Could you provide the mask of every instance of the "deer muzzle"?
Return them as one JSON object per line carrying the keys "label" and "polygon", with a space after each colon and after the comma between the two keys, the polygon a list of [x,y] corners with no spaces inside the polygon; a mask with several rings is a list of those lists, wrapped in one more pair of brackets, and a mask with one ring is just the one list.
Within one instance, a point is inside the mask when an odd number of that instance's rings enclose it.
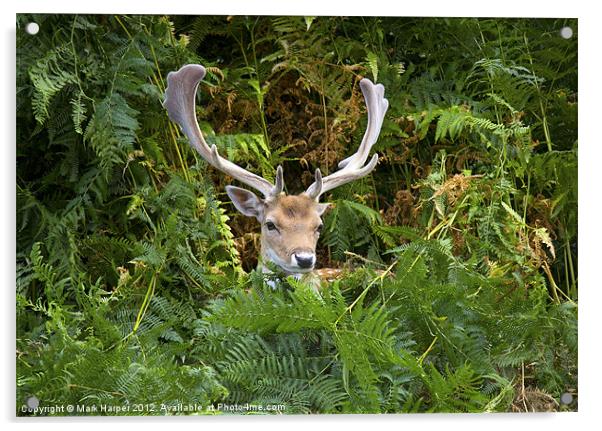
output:
{"label": "deer muzzle", "polygon": [[291,258],[291,262],[293,267],[297,267],[304,270],[312,269],[316,261],[316,257],[314,252],[304,251],[297,251],[292,254]]}

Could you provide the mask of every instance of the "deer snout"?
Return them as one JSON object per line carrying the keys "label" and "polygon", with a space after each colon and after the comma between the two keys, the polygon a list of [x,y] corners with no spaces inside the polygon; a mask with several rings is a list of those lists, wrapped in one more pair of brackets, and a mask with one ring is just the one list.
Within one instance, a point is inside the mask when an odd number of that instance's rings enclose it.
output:
{"label": "deer snout", "polygon": [[305,269],[312,268],[315,263],[316,258],[314,253],[310,252],[303,252],[302,251],[293,253],[292,258],[293,264],[295,264],[299,267]]}

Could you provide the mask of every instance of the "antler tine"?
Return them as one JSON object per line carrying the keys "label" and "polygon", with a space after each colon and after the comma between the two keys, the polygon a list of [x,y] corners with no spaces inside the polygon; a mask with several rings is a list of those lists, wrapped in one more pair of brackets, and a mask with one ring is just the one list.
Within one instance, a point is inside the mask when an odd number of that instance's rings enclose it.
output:
{"label": "antler tine", "polygon": [[318,168],[315,172],[315,182],[307,189],[306,193],[311,199],[315,199],[315,200],[319,199],[320,194],[322,189],[323,183],[322,175],[320,169]]}
{"label": "antler tine", "polygon": [[381,129],[385,114],[389,105],[388,100],[384,98],[384,86],[381,84],[373,84],[369,79],[365,78],[360,81],[360,87],[364,96],[367,108],[368,118],[368,122],[366,131],[357,152],[342,161],[338,164],[339,170],[330,175],[323,178],[320,185],[316,175],[316,181],[309,187],[305,193],[317,200],[323,193],[367,175],[373,170],[377,163],[379,154],[375,154],[367,165],[365,164],[371,149],[376,142]]}
{"label": "antler tine", "polygon": [[163,105],[166,109],[171,120],[179,124],[183,132],[187,137],[192,147],[211,165],[247,185],[259,191],[267,198],[279,193],[283,190],[282,168],[278,167],[275,186],[267,180],[248,171],[220,156],[215,145],[210,148],[205,141],[198,124],[195,111],[195,97],[199,83],[204,77],[206,73],[205,69],[202,65],[189,64],[182,67],[176,72],[169,72],[167,79],[168,85],[165,92],[165,98]]}
{"label": "antler tine", "polygon": [[281,165],[280,164],[277,168],[275,185],[272,192],[272,196],[276,196],[283,192],[284,186],[283,173],[283,169]]}

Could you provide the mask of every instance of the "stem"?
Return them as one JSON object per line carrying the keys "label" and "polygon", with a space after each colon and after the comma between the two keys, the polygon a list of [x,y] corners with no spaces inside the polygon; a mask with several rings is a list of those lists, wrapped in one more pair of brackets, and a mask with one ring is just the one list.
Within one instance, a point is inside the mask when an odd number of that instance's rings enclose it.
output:
{"label": "stem", "polygon": [[66,386],[70,389],[83,389],[95,391],[118,396],[123,397],[128,396],[124,393],[116,391],[108,391],[103,389],[91,387],[83,385],[73,384],[69,384]]}
{"label": "stem", "polygon": [[[169,122],[169,136],[174,149],[182,171],[187,182],[190,182],[190,178],[188,174],[188,167],[183,158],[177,143],[177,138],[180,136],[178,131],[175,127],[172,122]],[[151,52],[156,70],[152,72],[151,79],[160,91],[163,94],[165,90],[165,83],[160,71],[158,60],[153,46],[150,45]],[[118,15],[115,15],[114,17],[126,34],[133,44],[133,37]],[[136,43],[135,45],[141,57],[146,58],[138,45]],[[151,34],[144,25],[145,32],[150,38]]]}
{"label": "stem", "polygon": [[421,365],[428,354],[433,348],[435,344],[438,339],[438,336],[435,336],[433,340],[427,349],[420,357],[418,360],[418,361]]}
{"label": "stem", "polygon": [[150,282],[144,299],[138,314],[136,320],[132,333],[135,333],[138,329],[147,310],[154,293],[156,285],[156,281],[158,273],[156,271],[152,277]]}
{"label": "stem", "polygon": [[569,277],[569,273],[570,271],[568,267],[568,253],[569,253],[567,248],[565,244],[564,253],[564,265],[565,269],[564,273],[565,277],[565,282],[567,287],[567,291],[570,293],[571,289],[570,288],[571,286]]}
{"label": "stem", "polygon": [[526,216],[528,204],[528,199],[530,192],[531,173],[529,170],[527,180],[527,191],[525,196],[524,199],[523,206],[524,204],[523,213],[523,223],[527,224],[526,223]]}
{"label": "stem", "polygon": [[541,99],[541,94],[538,86],[538,92],[540,95],[540,100],[539,102],[540,108],[542,115],[542,123],[547,146],[548,152],[552,152],[552,143],[550,134],[547,121],[547,117],[545,111],[542,100]]}
{"label": "stem", "polygon": [[[327,113],[326,102],[324,94],[323,76],[321,76],[320,81],[321,88],[320,93],[321,101],[323,109],[324,128],[325,140],[326,145],[325,146],[325,150],[326,156],[328,153],[328,147],[329,139],[328,128]],[[325,175],[328,175],[328,164],[326,164]]]}
{"label": "stem", "polygon": [[543,98],[542,94],[541,89],[537,81],[537,78],[534,71],[533,59],[529,49],[528,40],[526,34],[523,34],[526,49],[528,57],[531,67],[531,72],[533,76],[534,83],[539,99],[539,105],[542,117],[542,124],[546,141],[548,151],[551,152],[552,150],[552,142],[549,130],[545,108],[543,102]]}
{"label": "stem", "polygon": [[182,169],[182,171],[187,182],[190,182],[190,178],[188,174],[188,167],[185,161],[177,144],[177,139],[180,133],[178,129],[174,125],[170,120],[169,125],[169,132],[171,139],[174,148]]}
{"label": "stem", "polygon": [[[382,281],[386,275],[390,273],[392,269],[398,262],[396,259],[388,268],[379,275],[372,280],[362,292],[354,301],[336,320],[333,324],[335,327],[340,320],[345,314],[347,312],[351,313],[352,308],[362,299],[363,299],[368,291],[378,280]],[[385,305],[383,302],[383,307]]]}
{"label": "stem", "polygon": [[257,79],[259,90],[257,93],[257,98],[259,107],[259,111],[262,129],[264,136],[265,142],[267,147],[270,148],[270,141],[267,129],[267,123],[265,118],[263,94],[261,90],[261,79],[259,75],[259,67],[257,59],[256,50],[256,44],[254,34],[255,27],[257,23],[257,19],[250,30],[251,44],[252,52],[256,77]]}
{"label": "stem", "polygon": [[571,280],[570,288],[569,292],[571,296],[576,297],[577,293],[576,288],[576,281],[575,270],[573,264],[572,254],[570,250],[570,246],[568,238],[566,238],[565,241],[566,245],[565,246],[565,250],[568,256],[568,258]]}
{"label": "stem", "polygon": [[548,278],[550,284],[552,288],[552,294],[554,301],[558,304],[560,304],[560,300],[558,294],[559,289],[551,273],[549,266],[548,266],[547,262],[544,262],[542,266],[542,267]]}

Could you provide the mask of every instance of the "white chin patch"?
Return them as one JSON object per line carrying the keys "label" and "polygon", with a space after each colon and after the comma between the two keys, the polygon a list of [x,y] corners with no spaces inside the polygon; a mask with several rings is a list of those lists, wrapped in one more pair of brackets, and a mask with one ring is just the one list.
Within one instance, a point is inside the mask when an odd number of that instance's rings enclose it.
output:
{"label": "white chin patch", "polygon": [[281,259],[270,249],[268,249],[268,256],[271,262],[275,264],[281,268],[286,271],[291,271],[291,265],[287,262]]}

